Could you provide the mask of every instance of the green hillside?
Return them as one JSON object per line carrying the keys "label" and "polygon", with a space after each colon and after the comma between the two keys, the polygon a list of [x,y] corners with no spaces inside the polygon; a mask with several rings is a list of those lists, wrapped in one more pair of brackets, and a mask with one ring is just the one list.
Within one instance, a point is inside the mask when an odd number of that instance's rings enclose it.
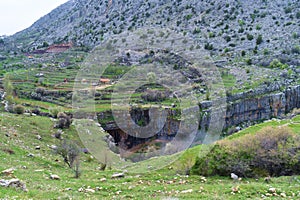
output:
{"label": "green hillside", "polygon": [[[215,176],[213,177],[203,177],[196,175],[186,176],[186,169],[192,167],[197,156],[204,156],[208,152],[210,148],[206,146],[196,146],[182,153],[176,161],[160,170],[156,171],[149,171],[149,166],[162,165],[165,159],[172,159],[168,156],[156,158],[141,162],[134,166],[137,173],[125,173],[125,178],[111,179],[112,174],[121,171],[116,171],[117,166],[112,166],[105,171],[99,171],[100,164],[88,154],[80,154],[82,176],[78,179],[74,178],[74,173],[50,147],[59,144],[59,140],[53,137],[57,130],[53,128],[54,122],[50,119],[45,117],[18,115],[6,113],[1,113],[0,120],[0,156],[2,160],[0,167],[0,171],[11,168],[15,169],[13,174],[9,175],[1,174],[0,179],[18,178],[27,185],[28,192],[24,192],[19,189],[0,187],[0,198],[9,199],[103,199],[165,199],[169,198],[190,199],[259,199],[265,197],[272,196],[272,199],[280,199],[285,196],[294,199],[299,198],[300,176],[272,178],[270,183],[265,182],[263,177],[257,179],[245,178],[239,181],[235,181],[231,180],[230,176],[224,177]],[[292,128],[294,132],[299,134],[300,125],[299,122],[299,115],[291,120],[275,121],[268,122],[248,128],[227,139],[238,138],[242,138],[248,134],[253,134],[260,129],[266,126],[288,126]],[[65,138],[80,141],[75,129],[73,125],[69,129],[65,129],[63,136]],[[50,180],[51,174],[59,175],[60,180]],[[270,188],[276,188],[276,193],[269,192]],[[39,145],[39,150],[35,148]]]}

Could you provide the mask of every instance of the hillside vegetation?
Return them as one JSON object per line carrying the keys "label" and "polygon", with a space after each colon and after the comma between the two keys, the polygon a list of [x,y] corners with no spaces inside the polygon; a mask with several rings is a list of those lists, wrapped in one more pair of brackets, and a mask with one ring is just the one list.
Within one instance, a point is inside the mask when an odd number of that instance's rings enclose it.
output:
{"label": "hillside vegetation", "polygon": [[[11,36],[0,36],[0,99],[3,105],[0,109],[0,199],[227,199],[300,199],[300,45],[300,0],[195,0],[70,0],[38,20],[30,27]],[[166,111],[166,119],[153,123],[153,127],[160,127],[158,132],[144,138],[136,132],[147,132],[142,129],[151,123],[151,110]],[[177,152],[183,145],[185,138],[190,142],[185,151]],[[82,137],[78,131],[78,127],[85,133],[85,141],[81,141]],[[117,118],[125,119],[120,126],[117,122]],[[214,139],[221,139],[211,144],[205,144]],[[104,148],[95,152],[99,145]],[[129,131],[121,129],[124,124]],[[132,94],[127,101],[128,94]]]}
{"label": "hillside vegetation", "polygon": [[[76,179],[72,170],[63,162],[62,158],[51,149],[51,145],[58,145],[60,141],[53,136],[58,130],[53,128],[54,122],[45,117],[18,115],[2,113],[0,117],[1,126],[0,130],[1,138],[0,155],[3,161],[0,167],[0,171],[11,168],[15,169],[12,174],[1,174],[0,179],[8,179],[16,177],[26,184],[28,192],[24,192],[19,189],[0,187],[0,198],[35,199],[55,199],[59,198],[66,199],[110,199],[114,198],[121,199],[161,199],[165,198],[204,199],[214,199],[259,198],[271,196],[277,200],[283,197],[300,198],[299,188],[300,182],[300,176],[271,178],[270,182],[264,182],[264,175],[257,179],[245,178],[239,181],[230,180],[230,174],[222,174],[226,177],[203,177],[196,175],[186,176],[187,169],[193,166],[197,157],[208,158],[215,152],[203,146],[196,146],[186,151],[172,164],[160,170],[149,172],[149,166],[162,164],[164,159],[171,159],[167,157],[154,158],[134,165],[136,173],[132,173],[129,167],[124,178],[111,179],[111,176],[118,171],[115,166],[105,171],[100,170],[100,164],[88,154],[81,153],[81,177]],[[220,143],[229,144],[233,142],[245,141],[251,135],[256,136],[256,130],[268,126],[273,126],[276,131],[278,126],[286,126],[299,135],[299,116],[291,120],[267,122],[244,130],[232,139],[226,139]],[[72,125],[69,129],[65,129],[62,137],[70,139],[80,141]],[[52,174],[60,176],[60,180],[50,180]],[[216,144],[213,148],[219,147]],[[270,188],[275,188],[275,192]]]}

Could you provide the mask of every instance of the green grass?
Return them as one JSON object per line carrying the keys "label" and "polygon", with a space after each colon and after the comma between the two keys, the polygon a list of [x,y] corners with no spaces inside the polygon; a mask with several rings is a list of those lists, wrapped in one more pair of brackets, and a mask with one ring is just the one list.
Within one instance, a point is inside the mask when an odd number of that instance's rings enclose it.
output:
{"label": "green grass", "polygon": [[[300,195],[299,189],[300,185],[300,176],[272,178],[271,183],[265,183],[263,179],[246,179],[236,182],[232,181],[229,177],[206,177],[207,181],[203,181],[200,176],[190,176],[180,175],[186,167],[192,166],[196,156],[203,154],[208,150],[203,146],[196,146],[180,154],[150,159],[137,164],[133,167],[134,173],[130,169],[125,178],[117,179],[111,179],[111,175],[117,171],[114,168],[103,172],[98,170],[99,163],[94,159],[89,159],[89,155],[82,155],[81,161],[82,176],[78,179],[73,178],[74,174],[62,161],[60,157],[52,152],[48,145],[57,144],[58,140],[51,136],[57,131],[53,127],[53,123],[49,118],[41,117],[33,117],[22,115],[17,115],[6,113],[1,113],[0,118],[0,157],[2,161],[0,167],[0,171],[12,167],[16,168],[14,176],[26,183],[29,192],[24,192],[11,188],[0,187],[0,198],[9,199],[112,199],[162,199],[167,198],[194,199],[261,199],[262,195],[266,195],[270,187],[275,187],[278,195],[285,193],[290,199],[298,199]],[[253,133],[262,127],[272,124],[269,122],[261,126],[253,126],[235,135],[240,138],[243,134]],[[63,136],[75,140],[79,140],[78,135],[74,127],[72,125],[70,129],[66,130]],[[176,160],[160,170],[149,172],[148,166],[164,166],[171,159]],[[94,193],[79,192],[79,188],[86,188],[89,187],[93,189],[100,188]],[[49,180],[49,174],[56,174],[60,176],[61,180]],[[299,130],[299,124],[290,124],[294,130]],[[232,188],[239,186],[239,192],[232,194]],[[288,120],[278,123],[273,122],[274,126],[288,123]],[[14,150],[14,154],[9,154],[4,151],[6,149]],[[0,175],[0,179],[7,179],[11,178],[4,175]],[[42,140],[35,139],[37,134],[42,135]],[[299,121],[300,115],[291,121],[295,122]],[[28,153],[33,153],[35,157],[27,157]],[[100,179],[106,177],[107,181],[101,183]],[[37,145],[41,146],[41,150],[34,150]],[[183,193],[182,191],[192,189],[191,192]],[[281,199],[279,196],[271,198],[274,199]],[[4,136],[7,132],[11,137]],[[73,190],[66,190],[70,188]]]}
{"label": "green grass", "polygon": [[236,84],[236,79],[234,75],[227,73],[225,73],[221,75],[223,82],[225,88],[231,88],[235,86]]}
{"label": "green grass", "polygon": [[247,134],[254,134],[258,131],[265,127],[269,126],[274,127],[283,126],[287,126],[291,128],[294,132],[300,134],[300,115],[297,116],[291,119],[277,120],[278,119],[269,120],[266,122],[254,125],[243,130],[239,132],[227,137],[227,139],[232,139],[240,137]]}

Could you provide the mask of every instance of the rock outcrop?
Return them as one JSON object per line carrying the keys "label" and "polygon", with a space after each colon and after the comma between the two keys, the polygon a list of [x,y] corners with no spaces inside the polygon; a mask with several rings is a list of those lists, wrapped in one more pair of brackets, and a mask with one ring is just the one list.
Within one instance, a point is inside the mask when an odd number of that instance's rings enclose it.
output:
{"label": "rock outcrop", "polygon": [[280,117],[289,112],[295,108],[300,108],[300,86],[295,86],[289,88],[282,92],[272,93],[274,94],[268,94],[257,97],[247,98],[247,96],[238,100],[234,102],[228,102],[227,107],[225,128],[241,124],[241,123],[248,122],[258,121],[270,119],[274,117]]}
{"label": "rock outcrop", "polygon": [[[300,108],[300,86],[293,86],[282,92],[273,93],[260,96],[254,96],[248,93],[242,94],[237,94],[237,97],[232,97],[227,100],[226,114],[224,117],[224,124],[223,131],[227,131],[231,127],[244,126],[248,126],[253,123],[274,118],[279,118],[290,112],[295,108]],[[113,137],[116,144],[125,143],[127,148],[131,148],[142,143],[155,139],[161,141],[170,141],[176,136],[181,122],[178,118],[179,111],[167,109],[168,116],[166,122],[161,130],[156,133],[155,136],[148,138],[136,138],[126,133],[118,127],[115,122],[111,121],[103,125],[105,130]],[[210,114],[213,103],[209,101],[200,103],[201,111],[201,115],[199,125],[199,134],[194,142],[201,143],[208,128],[211,122]],[[146,125],[149,121],[149,110],[145,109],[143,110],[137,109],[131,112],[131,117],[134,122],[138,124],[142,121]],[[98,114],[98,118],[100,122],[105,117],[102,115],[111,115],[111,113],[104,113]],[[235,99],[235,101],[228,101],[231,99]]]}

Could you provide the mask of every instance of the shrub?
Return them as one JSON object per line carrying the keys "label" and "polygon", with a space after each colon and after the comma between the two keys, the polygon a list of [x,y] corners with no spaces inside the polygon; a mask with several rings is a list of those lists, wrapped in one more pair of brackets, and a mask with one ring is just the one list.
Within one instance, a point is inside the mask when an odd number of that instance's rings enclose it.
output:
{"label": "shrub", "polygon": [[39,94],[44,94],[45,92],[45,88],[39,87],[37,88],[36,88],[35,92]]}
{"label": "shrub", "polygon": [[25,110],[25,107],[21,105],[18,105],[14,106],[14,112],[18,114],[24,114]]}
{"label": "shrub", "polygon": [[284,9],[285,13],[287,14],[292,12],[292,8],[291,7],[287,7],[285,8]]}
{"label": "shrub", "polygon": [[263,39],[262,40],[262,35],[260,35],[257,37],[256,44],[258,45],[262,43]]}
{"label": "shrub", "polygon": [[247,65],[251,65],[252,63],[252,62],[251,58],[247,58],[246,60],[245,58],[245,61]]}
{"label": "shrub", "polygon": [[241,52],[241,56],[245,56],[246,54],[246,53],[243,49]]}
{"label": "shrub", "polygon": [[276,68],[285,69],[289,66],[286,64],[281,63],[278,59],[273,59],[269,66],[271,68]]}
{"label": "shrub", "polygon": [[255,134],[247,135],[237,138],[231,140],[227,139],[222,141],[217,142],[210,152],[204,158],[198,158],[192,169],[192,173],[208,176],[209,175],[216,175],[227,176],[233,172],[240,176],[247,177],[276,176],[300,174],[300,136],[291,132],[289,128],[284,127],[278,128],[267,127]]}
{"label": "shrub", "polygon": [[215,34],[213,32],[209,32],[208,34],[209,38],[211,38],[215,37]]}
{"label": "shrub", "polygon": [[206,43],[204,46],[205,49],[208,50],[213,50],[213,44]]}
{"label": "shrub", "polygon": [[230,36],[226,36],[223,38],[227,41],[225,42],[230,42],[231,41],[231,37]]}
{"label": "shrub", "polygon": [[62,111],[62,108],[60,107],[56,107],[58,106],[49,108],[49,113],[52,117],[56,118],[58,114],[58,113]]}
{"label": "shrub", "polygon": [[61,128],[59,129],[69,128],[71,124],[71,120],[70,116],[69,116],[63,112],[59,112],[57,115],[58,121],[55,126],[55,128]]}
{"label": "shrub", "polygon": [[64,161],[69,167],[70,168],[74,170],[75,176],[77,179],[81,175],[80,170],[80,158],[79,160],[80,153],[80,149],[77,144],[73,141],[65,140],[63,140],[56,150],[57,155],[61,155]]}
{"label": "shrub", "polygon": [[291,51],[293,54],[300,54],[300,46],[294,46]]}
{"label": "shrub", "polygon": [[252,36],[254,35],[248,34],[247,35],[247,39],[249,40],[253,40],[254,37]]}

